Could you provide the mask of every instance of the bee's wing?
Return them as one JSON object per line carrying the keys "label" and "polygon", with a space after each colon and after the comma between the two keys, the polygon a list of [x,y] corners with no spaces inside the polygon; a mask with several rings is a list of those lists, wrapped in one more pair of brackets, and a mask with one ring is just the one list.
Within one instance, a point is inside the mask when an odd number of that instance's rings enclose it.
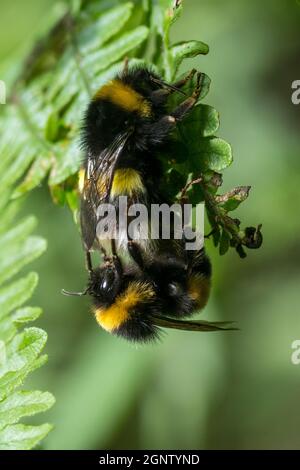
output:
{"label": "bee's wing", "polygon": [[192,331],[206,331],[204,332],[212,331],[235,330],[239,329],[231,325],[235,322],[213,322],[193,320],[177,320],[162,316],[152,316],[153,323],[157,326],[161,327]]}
{"label": "bee's wing", "polygon": [[110,146],[103,150],[99,156],[88,156],[85,166],[84,173],[84,178],[81,196],[80,221],[83,242],[87,251],[91,249],[94,243],[96,236],[96,229],[98,221],[97,211],[100,204],[108,202],[116,166],[124,148],[126,142],[131,133],[130,131],[126,131],[115,139]]}
{"label": "bee's wing", "polygon": [[97,196],[94,189],[92,188],[93,184],[88,180],[86,181],[84,191],[85,195],[82,194],[81,198],[80,211],[80,217],[81,233],[84,246],[88,252],[92,247],[96,236],[97,214],[96,206],[94,202]]}

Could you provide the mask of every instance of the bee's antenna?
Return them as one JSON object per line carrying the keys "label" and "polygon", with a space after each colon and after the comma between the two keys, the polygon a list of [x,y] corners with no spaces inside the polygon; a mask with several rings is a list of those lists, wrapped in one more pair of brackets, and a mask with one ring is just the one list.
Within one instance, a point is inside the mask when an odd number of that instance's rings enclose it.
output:
{"label": "bee's antenna", "polygon": [[70,296],[83,296],[88,294],[89,290],[87,287],[83,292],[71,292],[64,289],[61,290],[61,292],[63,295]]}
{"label": "bee's antenna", "polygon": [[150,79],[153,82],[157,84],[162,87],[165,87],[170,90],[180,93],[185,96],[187,96],[187,95],[184,91],[179,88],[160,79],[151,76]]}

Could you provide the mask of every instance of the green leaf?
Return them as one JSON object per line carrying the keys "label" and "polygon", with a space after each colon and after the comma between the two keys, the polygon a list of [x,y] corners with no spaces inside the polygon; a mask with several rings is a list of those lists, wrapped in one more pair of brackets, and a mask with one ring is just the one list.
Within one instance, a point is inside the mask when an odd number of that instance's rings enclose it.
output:
{"label": "green leaf", "polygon": [[1,367],[5,364],[6,360],[6,351],[5,342],[2,340],[0,340],[0,367]]}
{"label": "green leaf", "polygon": [[9,426],[0,431],[0,450],[29,450],[35,447],[41,440],[45,438],[52,428],[52,426],[48,424],[44,424],[39,426],[27,426],[20,424]]}
{"label": "green leaf", "polygon": [[0,369],[0,400],[1,400],[14,390],[16,386],[19,386],[30,371],[34,370],[40,364],[36,361],[40,360],[39,356],[45,345],[47,338],[47,334],[41,329],[32,327],[26,329],[21,333],[15,336],[10,343],[7,344],[6,351],[6,361]]}
{"label": "green leaf", "polygon": [[42,312],[41,308],[37,307],[23,307],[23,308],[16,310],[12,316],[11,317],[13,322],[17,324],[21,324],[33,321],[37,319],[41,314]]}
{"label": "green leaf", "polygon": [[191,148],[190,150],[194,168],[197,170],[211,170],[219,172],[227,168],[231,164],[233,159],[232,155],[231,146],[227,142],[222,139],[215,137],[210,137],[208,138],[200,139],[197,146],[196,141],[191,143]]}
{"label": "green leaf", "polygon": [[190,114],[186,117],[181,125],[181,131],[184,135],[186,141],[189,136],[193,135],[196,142],[198,142],[200,137],[208,137],[214,135],[217,131],[219,127],[219,113],[211,106],[202,104],[198,104]]}
{"label": "green leaf", "polygon": [[17,388],[23,384],[25,379],[27,375],[43,365],[47,362],[47,355],[42,355],[37,359],[29,363],[18,371],[11,371],[7,372],[4,376],[0,378],[0,401],[5,398]]}
{"label": "green leaf", "polygon": [[220,255],[224,255],[228,250],[230,246],[230,236],[224,229],[221,234],[221,236],[219,244],[219,251]]}
{"label": "green leaf", "polygon": [[170,27],[180,15],[182,8],[181,2],[174,0],[160,0],[153,2],[151,20],[151,26],[161,38],[162,51],[158,50],[161,55],[158,59],[164,75],[167,81],[170,81],[174,79],[176,71],[174,65],[174,60],[170,48]]}
{"label": "green leaf", "polygon": [[58,136],[59,128],[59,118],[58,114],[54,111],[48,116],[48,119],[45,128],[45,139],[51,142],[55,142]]}
{"label": "green leaf", "polygon": [[152,11],[152,26],[155,27],[159,35],[164,38],[168,39],[168,35],[170,26],[171,26],[172,22],[176,20],[181,9],[181,5],[177,2],[173,0],[158,0],[153,2]]}
{"label": "green leaf", "polygon": [[7,249],[7,247],[11,242],[15,243],[24,240],[32,232],[36,225],[37,221],[35,217],[30,216],[24,220],[19,224],[8,231],[0,237],[0,246],[2,250]]}
{"label": "green leaf", "polygon": [[28,237],[22,245],[18,244],[13,244],[15,245],[9,247],[4,260],[0,260],[0,282],[4,282],[20,271],[22,267],[31,262],[38,257],[45,251],[47,246],[46,242],[43,238],[37,237]]}
{"label": "green leaf", "polygon": [[87,54],[94,50],[99,49],[113,36],[121,30],[131,16],[133,4],[128,2],[115,8],[113,8],[99,17],[99,19],[89,24],[81,30],[77,37],[77,41],[80,46],[80,50],[82,54]]}
{"label": "green leaf", "polygon": [[13,222],[17,214],[20,209],[20,203],[18,202],[12,201],[14,202],[9,202],[10,197],[11,193],[10,192],[7,201],[8,204],[2,212],[0,207],[1,214],[0,227],[0,234],[5,233],[9,228]]}
{"label": "green leaf", "polygon": [[249,195],[249,192],[251,188],[250,186],[239,186],[230,191],[229,191],[223,195],[220,195],[216,196],[216,202],[218,202],[221,207],[227,212],[235,210],[240,204],[242,202],[246,200]]}
{"label": "green leaf", "polygon": [[19,370],[24,366],[34,361],[43,349],[47,339],[47,335],[42,329],[34,327],[29,328],[25,328],[23,332],[15,336],[11,343],[7,344],[7,363],[5,369],[10,370]]}
{"label": "green leaf", "polygon": [[49,185],[54,186],[59,184],[67,179],[71,175],[77,172],[79,168],[82,159],[82,155],[80,151],[79,144],[75,138],[73,142],[65,141],[60,144],[61,146],[59,156],[56,160],[52,168],[49,178]]}
{"label": "green leaf", "polygon": [[36,286],[38,281],[38,277],[36,273],[29,273],[26,277],[16,281],[5,287],[0,290],[0,318],[4,317],[9,313],[26,302],[31,296]]}
{"label": "green leaf", "polygon": [[17,423],[22,417],[34,415],[34,414],[45,411],[53,405],[55,401],[53,395],[47,392],[33,391],[34,392],[26,391],[19,391],[11,395],[0,403],[0,430],[4,428],[5,426]]}
{"label": "green leaf", "polygon": [[0,321],[0,335],[1,339],[4,343],[4,344],[9,342],[15,335],[17,333],[17,329],[10,318],[6,317],[1,320]]}
{"label": "green leaf", "polygon": [[87,69],[91,68],[96,74],[109,67],[110,65],[123,57],[133,49],[140,45],[147,37],[149,32],[148,28],[144,26],[141,26],[127,33],[126,33],[116,40],[100,50],[89,55],[82,60],[82,66]]}
{"label": "green leaf", "polygon": [[24,173],[34,158],[35,155],[32,149],[28,146],[18,152],[18,157],[14,159],[12,163],[0,180],[0,186],[2,190],[7,187],[12,186]]}
{"label": "green leaf", "polygon": [[50,169],[52,164],[51,159],[49,159],[47,154],[38,156],[31,166],[28,172],[20,185],[14,190],[12,197],[17,198],[21,196],[25,193],[35,188],[40,184],[47,174]]}
{"label": "green leaf", "polygon": [[[38,308],[26,307],[13,311],[18,307],[22,305],[31,295],[37,283],[37,276],[34,272],[25,277],[3,287],[0,291],[0,342],[1,346],[0,359],[0,448],[5,449],[30,448],[31,444],[39,441],[41,434],[38,427],[36,433],[33,427],[21,426],[14,428],[9,425],[17,422],[21,417],[35,414],[41,411],[46,411],[53,403],[53,398],[49,393],[33,392],[14,392],[24,381],[27,375],[45,362],[46,356],[39,356],[46,342],[46,333],[42,330],[36,328],[26,329],[21,333],[17,335],[17,327],[23,323],[36,319],[42,311]],[[28,217],[17,225],[9,229],[15,215],[18,205],[12,204],[5,212],[5,218],[0,220],[6,222],[6,232],[3,228],[0,238],[0,284],[16,273],[26,264],[34,259],[42,253],[46,246],[45,240],[38,237],[29,236],[36,224],[36,218]],[[13,431],[18,431],[18,443],[14,442]],[[30,441],[28,432],[33,435]],[[10,441],[6,441],[9,436]]]}
{"label": "green leaf", "polygon": [[204,43],[200,41],[189,41],[174,45],[170,50],[173,61],[173,65],[175,72],[176,72],[184,59],[189,58],[195,57],[200,54],[207,54],[209,51],[209,47]]}

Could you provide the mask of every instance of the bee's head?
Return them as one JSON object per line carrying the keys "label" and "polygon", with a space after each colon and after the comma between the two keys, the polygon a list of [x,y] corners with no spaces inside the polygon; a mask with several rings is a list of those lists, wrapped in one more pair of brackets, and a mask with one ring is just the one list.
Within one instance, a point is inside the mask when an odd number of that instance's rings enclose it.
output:
{"label": "bee's head", "polygon": [[141,95],[147,99],[151,100],[152,93],[158,89],[158,85],[157,82],[160,82],[160,78],[152,71],[147,68],[143,67],[132,67],[122,73],[120,77],[121,81],[125,84],[133,89]]}
{"label": "bee's head", "polygon": [[120,280],[120,275],[115,267],[112,263],[105,263],[104,267],[100,267],[93,270],[91,274],[88,286],[88,292],[93,298],[96,303],[99,303],[104,305],[108,305],[112,304],[119,291],[121,279]]}

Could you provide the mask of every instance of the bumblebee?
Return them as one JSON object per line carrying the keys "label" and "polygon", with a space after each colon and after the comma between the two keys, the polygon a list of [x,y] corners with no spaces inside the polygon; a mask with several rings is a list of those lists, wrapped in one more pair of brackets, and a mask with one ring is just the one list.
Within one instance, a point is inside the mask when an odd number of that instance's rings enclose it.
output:
{"label": "bumblebee", "polygon": [[[90,103],[85,114],[82,130],[82,146],[85,152],[84,162],[80,175],[81,208],[80,213],[81,230],[85,251],[102,248],[97,233],[97,225],[100,218],[97,211],[101,204],[109,202],[118,210],[119,196],[127,196],[128,206],[137,203],[145,204],[148,208],[154,203],[167,202],[160,192],[162,172],[157,152],[166,145],[175,126],[195,105],[200,95],[202,75],[193,70],[183,79],[173,84],[168,84],[146,67],[131,68],[127,66],[120,74],[99,89]],[[128,234],[119,234],[116,226],[106,235],[108,239],[116,238],[117,248],[127,248]],[[176,91],[184,95],[184,100],[171,112],[167,111],[168,96]],[[196,75],[195,89],[190,97],[181,88]]]}
{"label": "bumblebee", "polygon": [[169,328],[193,331],[207,331],[236,330],[229,322],[211,322],[185,319],[204,307],[209,297],[211,272],[211,265],[203,249],[188,253],[185,262],[179,257],[169,255],[154,257],[143,251],[137,243],[129,242],[128,249],[134,263],[124,266],[118,256],[107,259],[103,265],[94,269],[90,266],[88,286],[84,292],[74,295],[90,295],[92,299],[92,309],[99,325],[108,332],[134,342],[150,342],[159,338],[163,328]]}
{"label": "bumblebee", "polygon": [[[195,105],[200,95],[202,75],[193,70],[183,79],[173,84],[166,84],[162,79],[147,68],[126,68],[119,75],[99,89],[87,109],[82,132],[82,145],[85,151],[85,159],[80,175],[81,208],[80,213],[81,230],[89,277],[88,285],[85,291],[74,295],[90,295],[92,299],[92,309],[100,326],[108,332],[135,342],[147,342],[159,338],[162,327],[196,331],[212,331],[234,329],[225,322],[209,322],[188,320],[191,315],[205,306],[210,293],[211,265],[203,250],[188,253],[184,248],[183,241],[176,241],[170,249],[149,249],[149,245],[143,246],[129,239],[127,234],[119,234],[114,230],[109,234],[112,256],[107,255],[97,235],[99,217],[98,208],[103,204],[110,202],[118,209],[119,196],[127,196],[129,206],[140,202],[149,208],[153,203],[168,202],[160,191],[162,175],[158,156],[159,152],[169,141],[172,131],[176,125]],[[184,100],[172,111],[167,111],[168,97],[175,92],[183,93]],[[90,251],[98,248],[104,255],[104,265],[93,269]],[[196,86],[191,96],[187,96],[181,89],[196,73]],[[127,250],[132,261],[125,266],[117,254],[120,247]]]}

